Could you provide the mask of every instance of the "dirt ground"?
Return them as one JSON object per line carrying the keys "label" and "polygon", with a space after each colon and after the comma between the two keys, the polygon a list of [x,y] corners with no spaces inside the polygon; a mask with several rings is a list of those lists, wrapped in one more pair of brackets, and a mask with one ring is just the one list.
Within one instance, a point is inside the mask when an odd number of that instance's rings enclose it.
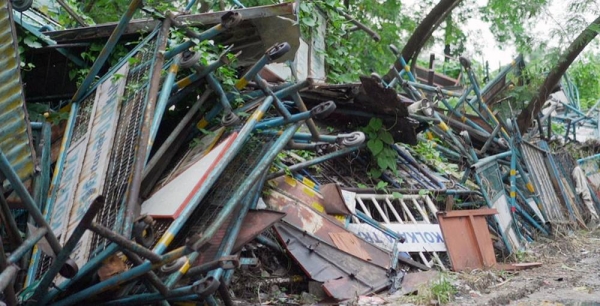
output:
{"label": "dirt ground", "polygon": [[553,240],[539,239],[533,244],[529,246],[529,251],[519,254],[519,261],[524,262],[542,262],[543,266],[536,268],[511,273],[499,271],[474,271],[456,274],[453,282],[458,291],[451,305],[600,305],[600,229],[589,232],[579,232],[571,233]]}

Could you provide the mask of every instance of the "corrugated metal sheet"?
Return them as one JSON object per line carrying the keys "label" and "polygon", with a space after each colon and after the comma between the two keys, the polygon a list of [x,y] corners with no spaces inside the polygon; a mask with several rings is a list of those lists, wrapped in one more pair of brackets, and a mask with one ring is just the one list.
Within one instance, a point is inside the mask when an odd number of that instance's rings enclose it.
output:
{"label": "corrugated metal sheet", "polygon": [[531,145],[525,144],[520,146],[523,154],[523,158],[531,175],[536,190],[539,194],[540,198],[546,218],[548,221],[556,225],[569,223],[563,210],[559,196],[554,189],[551,177],[544,163],[546,157],[542,151]]}
{"label": "corrugated metal sheet", "polygon": [[0,0],[0,148],[7,157],[13,167],[17,172],[21,180],[25,181],[33,174],[34,168],[34,163],[31,132],[29,127],[22,86],[20,75],[19,58],[15,27],[12,17],[12,13],[8,8],[8,0]]}

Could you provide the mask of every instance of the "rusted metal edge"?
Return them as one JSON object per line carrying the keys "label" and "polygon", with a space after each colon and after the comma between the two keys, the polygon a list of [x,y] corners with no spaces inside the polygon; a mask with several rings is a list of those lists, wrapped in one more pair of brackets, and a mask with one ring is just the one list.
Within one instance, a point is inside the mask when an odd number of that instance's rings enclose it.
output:
{"label": "rusted metal edge", "polygon": [[[101,38],[108,37],[118,23],[108,23],[100,25],[82,28],[63,30],[59,31],[45,32],[46,35],[59,43]],[[294,15],[294,2],[265,6],[261,6],[235,10],[243,16],[241,20],[249,20],[269,17],[289,15]],[[214,25],[220,23],[222,16],[228,11],[179,16],[174,20],[193,27]],[[150,19],[140,19],[131,21],[125,30],[124,35],[133,34],[137,34],[141,32],[148,32],[155,28],[159,21]]]}

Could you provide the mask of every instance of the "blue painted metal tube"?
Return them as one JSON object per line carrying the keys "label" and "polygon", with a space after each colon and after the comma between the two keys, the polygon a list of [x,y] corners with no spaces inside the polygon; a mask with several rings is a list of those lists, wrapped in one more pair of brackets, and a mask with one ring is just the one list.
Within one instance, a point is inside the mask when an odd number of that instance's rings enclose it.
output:
{"label": "blue painted metal tube", "polygon": [[198,206],[211,187],[229,163],[242,148],[246,140],[250,135],[257,123],[272,104],[273,98],[268,96],[258,109],[253,113],[244,126],[239,132],[235,140],[224,155],[222,161],[218,163],[208,177],[204,185],[197,191],[186,205],[180,215],[169,227],[163,236],[156,245],[153,250],[156,254],[162,254],[167,248],[175,236],[181,229],[192,213]]}
{"label": "blue painted metal tube", "polygon": [[[308,133],[295,133],[293,137],[294,140],[305,141],[309,141],[313,140],[312,134]],[[320,135],[317,141],[327,142],[330,143],[334,143],[338,140],[338,136],[326,135]],[[262,133],[269,135],[277,135],[281,132],[277,130],[266,130],[264,131],[259,131]]]}
{"label": "blue painted metal tube", "polygon": [[[295,92],[296,93],[292,94],[292,98],[296,106],[299,111],[303,112],[308,110],[301,97],[299,93]],[[314,137],[318,138],[320,135],[319,129],[316,126],[312,118],[308,118],[305,123],[310,132],[313,136]]]}
{"label": "blue painted metal tube", "polygon": [[[0,149],[0,171],[9,182],[14,190],[21,200],[26,209],[35,222],[41,227],[49,229],[51,228],[46,221],[32,197],[29,193],[27,189],[21,181],[17,173],[13,169],[9,161]],[[46,238],[50,246],[56,255],[63,249],[53,232],[50,230],[46,233]]]}
{"label": "blue painted metal tube", "polygon": [[256,125],[255,129],[264,129],[278,127],[287,124],[305,120],[311,118],[311,112],[309,111],[308,111],[297,114],[291,115],[289,119],[286,119],[282,117],[269,118],[268,120],[264,120],[260,122]]}
{"label": "blue painted metal tube", "polygon": [[269,59],[267,55],[265,53],[242,77],[236,82],[235,87],[238,91],[246,87],[249,81],[253,80],[264,67],[266,65],[269,63]]}
{"label": "blue painted metal tube", "polygon": [[190,0],[187,4],[184,10],[185,11],[190,11],[192,7],[196,2],[196,0]]}
{"label": "blue painted metal tube", "polygon": [[206,78],[207,82],[212,89],[218,94],[220,103],[225,113],[230,113],[232,108],[226,93],[224,91],[221,85],[214,75],[213,73],[207,73]]}
{"label": "blue painted metal tube", "polygon": [[445,98],[441,98],[440,100],[444,106],[456,116],[460,118],[460,122],[461,121],[471,127],[485,134],[489,137],[490,133],[458,111],[456,109],[458,106],[455,108],[452,107]]}
{"label": "blue painted metal tube", "polygon": [[49,230],[46,228],[40,228],[33,233],[23,241],[23,243],[14,250],[12,252],[7,259],[8,264],[12,264],[16,263],[28,252],[34,247],[34,245],[44,237]]}
{"label": "blue painted metal tube", "polygon": [[[54,171],[53,170],[54,175],[51,181],[49,192],[51,195],[45,209],[46,220],[50,220],[55,200],[54,196],[58,191],[58,184],[64,168],[64,164],[67,153],[67,148],[70,144],[75,124],[75,119],[79,106],[80,105],[76,102],[72,103],[66,128],[62,138],[60,150],[61,154],[58,155]],[[41,253],[39,249],[34,248],[34,252],[27,272],[27,276],[25,286],[31,285],[35,279],[36,269],[37,266],[41,257]]]}
{"label": "blue painted metal tube", "polygon": [[91,258],[89,262],[84,265],[79,271],[76,276],[63,282],[58,287],[47,292],[47,296],[45,298],[50,301],[63,292],[72,285],[75,284],[85,277],[91,273],[96,271],[102,265],[104,261],[118,251],[118,246],[112,242],[107,248],[95,256]]}
{"label": "blue painted metal tube", "polygon": [[[237,216],[233,221],[233,225],[228,230],[226,237],[220,246],[217,255],[219,257],[227,255],[231,253],[238,235],[241,229],[243,221],[249,209],[257,202],[263,186],[266,172],[276,157],[289,141],[296,130],[300,127],[301,123],[295,123],[287,128],[283,133],[273,144],[268,152],[259,162],[258,166],[252,171],[248,177],[236,191],[233,196],[228,202],[225,207],[238,205],[244,195],[248,195],[248,198],[242,204]],[[219,268],[208,273],[208,275],[212,276],[219,281],[223,275],[223,269]],[[220,218],[223,212],[219,214]],[[255,190],[251,191],[254,187]]]}
{"label": "blue painted metal tube", "polygon": [[171,262],[184,255],[188,254],[191,251],[185,247],[181,247],[162,256],[164,262],[153,264],[148,261],[146,261],[142,264],[124,272],[69,296],[50,305],[60,306],[73,305],[91,296],[115,287],[135,278],[139,277],[154,269]]}
{"label": "blue painted metal tube", "polygon": [[360,211],[356,210],[356,216],[362,221],[382,232],[392,237],[401,242],[403,242],[406,240],[401,236],[397,234],[397,233],[382,225],[377,221],[368,216]]}
{"label": "blue painted metal tube", "polygon": [[208,74],[225,65],[224,61],[219,60],[212,63],[205,67],[199,72],[194,73],[187,76],[178,81],[172,86],[171,90],[172,92],[183,88],[195,82],[208,75]]}
{"label": "blue painted metal tube", "polygon": [[[396,144],[395,144],[391,146],[393,147],[393,148],[398,154],[400,156],[405,160],[412,166],[415,171],[419,170],[423,169],[422,168],[421,164],[420,164],[410,156],[400,149],[400,147]],[[446,188],[445,184],[440,181],[434,176],[425,170],[423,170],[423,174],[433,183],[439,188],[445,190]]]}
{"label": "blue painted metal tube", "polygon": [[[524,219],[537,229],[546,235],[550,236],[550,234],[547,229],[532,218],[519,204],[515,205],[517,211],[520,215],[524,217]],[[517,189],[516,191],[518,195],[522,198],[524,202],[526,202],[526,198],[522,193],[522,192]]]}
{"label": "blue painted metal tube", "polygon": [[178,288],[172,290],[165,296],[159,293],[145,293],[133,295],[126,297],[102,303],[95,305],[102,306],[119,306],[126,305],[130,306],[135,305],[147,305],[165,300],[171,301],[181,297],[183,297],[182,301],[187,301],[200,300],[199,296],[195,293],[194,288],[195,284],[187,286]]}
{"label": "blue painted metal tube", "polygon": [[[283,98],[293,94],[301,89],[305,88],[309,85],[308,81],[304,80],[304,81],[296,83],[297,84],[288,85],[275,92],[275,95],[279,98]],[[222,109],[220,105],[215,105],[205,116],[205,117],[201,119],[197,126],[199,128],[204,128],[208,126],[209,122],[213,119],[220,113]],[[260,91],[255,91],[254,94],[257,95],[252,97],[257,98],[264,96],[264,92]],[[245,111],[244,107],[240,110]]]}
{"label": "blue painted metal tube", "polygon": [[271,239],[267,237],[262,234],[259,234],[255,239],[260,243],[275,250],[282,252],[284,252],[284,250],[279,244],[275,242]]}
{"label": "blue painted metal tube", "polygon": [[95,79],[100,70],[108,58],[110,54],[118,42],[119,39],[124,32],[128,24],[137,10],[142,4],[143,0],[132,0],[127,10],[120,20],[94,63],[86,77],[82,82],[74,96],[72,101],[79,101],[86,93],[92,83]]}
{"label": "blue painted metal tube", "polygon": [[[174,61],[171,65],[169,69],[168,73],[161,87],[162,89],[157,100],[154,114],[150,128],[149,140],[147,144],[145,163],[148,161],[153,144],[165,111],[168,100],[171,93],[170,87],[174,84],[176,76],[178,72],[179,66],[179,56],[177,56]],[[155,67],[156,70],[160,67]]]}
{"label": "blue painted metal tube", "polygon": [[[363,143],[362,145],[353,147],[347,147],[331,153],[313,158],[313,159],[287,167],[287,170],[293,172],[310,167],[335,158],[349,154],[353,152],[357,151],[365,145]],[[273,179],[286,174],[284,170],[272,173],[267,176],[267,180]]]}
{"label": "blue painted metal tube", "polygon": [[[478,82],[477,81],[472,70],[469,68],[467,71],[468,76],[472,84],[473,89],[476,93],[476,97],[469,102],[469,104],[473,110],[479,115],[482,120],[486,118],[479,112],[478,108],[474,105],[477,99],[480,101],[479,105],[485,112],[492,122],[491,121],[492,128],[500,124],[498,120],[483,99],[479,90]],[[501,133],[504,139],[510,140],[510,137],[505,129],[501,127]]]}
{"label": "blue painted metal tube", "polygon": [[208,228],[203,233],[202,237],[194,243],[194,249],[198,249],[210,240],[224,221],[230,215],[237,204],[246,193],[250,190],[254,183],[260,176],[263,170],[268,167],[279,153],[285,146],[295,132],[299,127],[301,123],[296,123],[286,129],[277,140],[273,146],[260,161],[258,166],[251,172],[238,190],[229,200]]}
{"label": "blue painted metal tube", "polygon": [[199,34],[194,38],[197,40],[189,40],[176,46],[172,47],[169,51],[165,52],[165,60],[168,60],[172,58],[176,55],[196,45],[196,41],[202,41],[210,39],[214,37],[223,32],[223,31],[227,29],[220,24],[218,24]]}
{"label": "blue painted metal tube", "polygon": [[472,165],[471,164],[471,168],[476,169],[484,166],[490,163],[490,162],[494,162],[500,159],[514,155],[512,150],[508,151],[491,156],[486,157],[481,159],[478,159],[477,162]]}
{"label": "blue painted metal tube", "polygon": [[[34,26],[22,20],[22,14],[14,14],[14,21],[20,25],[29,32],[42,41],[51,46],[57,45],[56,41],[50,39],[45,34],[41,33],[40,29],[35,28]],[[70,60],[76,65],[80,67],[87,67],[87,64],[79,57],[66,48],[56,48],[56,50]],[[16,18],[17,16],[21,16],[21,18]]]}
{"label": "blue painted metal tube", "polygon": [[61,252],[57,254],[50,267],[44,275],[38,285],[33,296],[32,300],[38,302],[42,305],[46,304],[49,300],[46,298],[50,295],[45,294],[56,276],[63,267],[63,266],[67,261],[71,253],[77,245],[85,232],[87,227],[95,217],[97,213],[104,204],[104,198],[100,196],[94,200],[73,232],[65,244]]}
{"label": "blue painted metal tube", "polygon": [[290,119],[291,115],[290,113],[282,102],[274,93],[269,87],[265,80],[257,74],[254,78],[261,89],[266,92],[267,95],[272,96],[273,96],[274,100],[274,105],[276,109],[284,118],[289,119]]}
{"label": "blue painted metal tube", "polygon": [[593,155],[583,158],[577,160],[578,165],[579,164],[582,164],[587,161],[590,160],[598,159],[600,158],[600,154],[597,154]]}

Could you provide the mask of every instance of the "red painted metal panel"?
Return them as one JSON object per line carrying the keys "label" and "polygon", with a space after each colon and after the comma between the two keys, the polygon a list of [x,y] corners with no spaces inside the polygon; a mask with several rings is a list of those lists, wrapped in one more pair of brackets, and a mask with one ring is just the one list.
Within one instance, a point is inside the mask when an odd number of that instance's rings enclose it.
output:
{"label": "red painted metal panel", "polygon": [[454,271],[461,271],[467,269],[480,269],[493,267],[496,263],[494,250],[486,219],[486,216],[494,215],[498,213],[496,209],[481,209],[477,210],[464,210],[438,213],[438,219],[447,247],[452,267]]}

